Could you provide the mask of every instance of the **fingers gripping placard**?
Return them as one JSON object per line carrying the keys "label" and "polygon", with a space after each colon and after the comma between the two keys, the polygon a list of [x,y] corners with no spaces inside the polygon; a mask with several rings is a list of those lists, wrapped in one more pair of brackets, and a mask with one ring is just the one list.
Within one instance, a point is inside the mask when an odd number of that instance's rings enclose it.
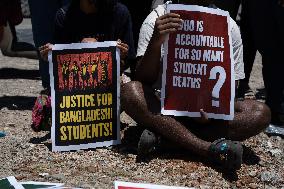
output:
{"label": "fingers gripping placard", "polygon": [[163,61],[162,100],[161,98],[162,114],[167,115],[201,117],[200,109],[203,109],[207,114],[209,118],[224,119],[229,120],[233,119],[234,111],[234,76],[231,41],[229,29],[230,18],[228,13],[224,11],[197,6],[181,5],[171,4],[167,6],[167,12],[172,13],[179,14],[183,21],[180,28],[175,33],[170,33],[164,45],[165,49],[165,54]]}

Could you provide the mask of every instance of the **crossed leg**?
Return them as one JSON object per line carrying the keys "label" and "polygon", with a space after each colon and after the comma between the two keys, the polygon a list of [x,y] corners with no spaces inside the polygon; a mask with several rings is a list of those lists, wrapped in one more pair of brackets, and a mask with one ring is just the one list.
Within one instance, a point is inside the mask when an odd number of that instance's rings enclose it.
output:
{"label": "crossed leg", "polygon": [[267,127],[270,121],[270,109],[264,104],[256,101],[248,100],[235,102],[235,118],[231,121],[211,120],[207,125],[197,125],[189,121],[186,125],[184,120],[180,121],[179,120],[169,116],[164,116],[160,114],[160,100],[156,97],[152,88],[137,81],[132,81],[121,86],[121,105],[123,110],[129,115],[139,124],[150,130],[159,134],[166,139],[183,148],[205,157],[209,154],[209,148],[211,144],[209,141],[224,137],[233,140],[244,140],[261,132]]}

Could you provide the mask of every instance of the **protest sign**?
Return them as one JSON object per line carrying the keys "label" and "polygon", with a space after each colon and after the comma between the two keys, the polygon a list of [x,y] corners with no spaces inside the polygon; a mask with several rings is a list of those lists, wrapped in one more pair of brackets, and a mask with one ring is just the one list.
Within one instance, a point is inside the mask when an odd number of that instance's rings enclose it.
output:
{"label": "protest sign", "polygon": [[162,95],[161,98],[162,114],[167,115],[196,117],[200,117],[200,109],[203,109],[207,114],[209,118],[232,120],[234,116],[234,101],[235,91],[234,64],[231,43],[231,38],[229,29],[230,19],[228,12],[217,9],[213,9],[199,6],[174,4],[169,4],[167,7],[167,12],[177,13],[181,16],[182,22],[182,27],[176,32],[170,34],[164,44],[165,52],[163,63]]}
{"label": "protest sign", "polygon": [[115,189],[191,189],[189,188],[182,187],[170,186],[160,185],[150,184],[134,183],[129,182],[115,181]]}
{"label": "protest sign", "polygon": [[54,45],[49,55],[49,65],[51,86],[52,108],[52,125],[51,134],[53,151],[66,151],[83,149],[114,145],[120,143],[119,97],[120,91],[120,66],[119,51],[116,46],[117,42],[99,42],[95,43],[84,43],[60,45],[60,44]]}
{"label": "protest sign", "polygon": [[28,181],[26,182],[20,182],[20,183],[24,188],[25,189],[53,189],[57,188],[55,189],[63,188],[63,185],[65,185],[61,183],[57,183],[41,182]]}
{"label": "protest sign", "polygon": [[19,183],[18,183],[14,176],[9,176],[11,177],[8,177],[0,179],[0,189],[26,189]]}

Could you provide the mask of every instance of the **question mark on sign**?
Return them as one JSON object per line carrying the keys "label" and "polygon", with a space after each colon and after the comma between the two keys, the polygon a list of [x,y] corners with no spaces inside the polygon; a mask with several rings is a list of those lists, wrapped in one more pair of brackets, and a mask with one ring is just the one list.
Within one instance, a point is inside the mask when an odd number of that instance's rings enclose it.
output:
{"label": "question mark on sign", "polygon": [[216,66],[212,68],[210,72],[210,76],[209,79],[211,80],[215,80],[217,75],[217,73],[219,73],[219,77],[217,82],[214,87],[212,91],[212,106],[217,107],[221,106],[220,105],[219,101],[220,91],[226,79],[226,73],[224,68],[220,66]]}

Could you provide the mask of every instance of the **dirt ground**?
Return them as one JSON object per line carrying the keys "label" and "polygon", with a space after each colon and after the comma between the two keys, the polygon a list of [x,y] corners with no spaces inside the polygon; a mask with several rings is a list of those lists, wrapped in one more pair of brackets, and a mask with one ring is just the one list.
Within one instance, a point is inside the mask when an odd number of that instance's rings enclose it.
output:
{"label": "dirt ground", "polygon": [[[31,111],[33,104],[41,89],[41,82],[39,78],[38,65],[36,60],[21,58],[13,58],[0,55],[0,131],[4,131],[8,136],[0,139],[0,177],[14,176],[21,181],[45,181],[65,183],[69,186],[85,188],[113,188],[113,183],[115,180],[158,184],[163,184],[173,186],[183,186],[201,188],[284,188],[284,159],[283,155],[284,147],[283,140],[279,137],[269,137],[262,133],[245,141],[246,151],[244,158],[244,163],[241,168],[237,173],[223,173],[219,168],[209,164],[207,160],[201,159],[192,154],[180,151],[162,152],[156,153],[149,162],[138,162],[136,159],[136,153],[135,146],[127,145],[121,145],[117,147],[73,152],[55,153],[50,151],[50,141],[48,132],[34,133],[30,127],[31,121]],[[263,92],[263,83],[261,73],[261,60],[259,55],[258,55],[251,80],[251,86],[261,99]]]}

